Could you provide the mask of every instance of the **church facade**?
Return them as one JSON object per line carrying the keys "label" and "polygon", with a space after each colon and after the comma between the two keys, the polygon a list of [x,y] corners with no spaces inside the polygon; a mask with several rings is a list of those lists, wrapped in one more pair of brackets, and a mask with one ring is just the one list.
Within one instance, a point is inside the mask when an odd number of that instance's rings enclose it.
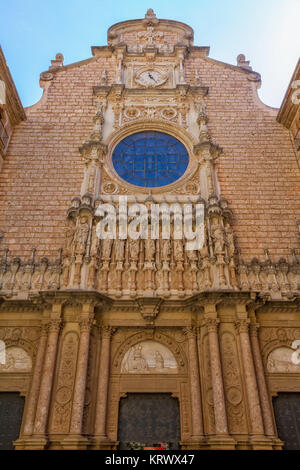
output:
{"label": "church facade", "polygon": [[[241,53],[235,66],[209,58],[209,47],[193,45],[193,29],[178,21],[159,19],[150,8],[143,19],[120,22],[108,28],[108,45],[92,47],[92,58],[65,66],[63,54],[57,54],[47,71],[40,73],[43,95],[39,102],[24,111],[7,70],[0,76],[8,98],[1,101],[1,116],[17,116],[1,149],[0,194],[0,348],[0,447],[19,449],[124,449],[136,442],[148,446],[166,441],[172,449],[299,449],[300,383],[300,244],[299,102],[294,85],[299,73],[298,66],[280,111],[262,103],[258,95],[261,79]],[[164,208],[171,207],[169,237],[121,236],[121,226],[138,228],[135,216],[142,207],[148,211],[159,206],[158,229],[164,224]],[[188,250],[188,233],[176,237],[186,219],[181,216],[188,205],[191,219],[197,208],[203,219],[194,231],[202,241]],[[100,237],[100,228],[105,216],[108,226],[115,224],[110,236]],[[149,236],[149,217],[146,213],[146,231]]]}

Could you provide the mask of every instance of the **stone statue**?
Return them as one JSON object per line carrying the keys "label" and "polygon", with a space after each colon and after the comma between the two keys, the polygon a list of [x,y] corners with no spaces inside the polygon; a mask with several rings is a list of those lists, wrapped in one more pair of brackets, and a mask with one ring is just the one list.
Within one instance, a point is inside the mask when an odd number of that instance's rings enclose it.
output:
{"label": "stone statue", "polygon": [[129,255],[131,260],[135,261],[138,259],[140,250],[140,241],[139,239],[135,240],[131,238],[129,238]]}
{"label": "stone statue", "polygon": [[169,239],[165,239],[163,240],[162,241],[161,256],[163,261],[168,261],[170,256],[171,246],[170,241]]}
{"label": "stone statue", "polygon": [[183,247],[182,240],[178,239],[174,239],[173,245],[174,247],[174,257],[176,261],[182,261],[183,259]]}
{"label": "stone statue", "polygon": [[65,234],[65,247],[64,254],[67,256],[72,254],[72,248],[75,232],[75,227],[73,222],[71,220],[68,224]]}
{"label": "stone statue", "polygon": [[111,257],[111,253],[113,240],[109,238],[108,238],[101,241],[102,249],[102,260],[108,261]]}
{"label": "stone statue", "polygon": [[139,344],[134,348],[133,355],[132,363],[130,364],[132,367],[134,369],[138,371],[146,370],[148,369],[148,365],[147,362],[142,353],[142,346]]}
{"label": "stone statue", "polygon": [[124,260],[124,256],[125,240],[117,239],[115,242],[115,256],[117,261],[122,261]]}
{"label": "stone statue", "polygon": [[156,250],[155,244],[155,240],[151,239],[152,238],[147,238],[145,241],[145,259],[150,262],[153,261]]}
{"label": "stone statue", "polygon": [[76,230],[74,238],[75,252],[75,254],[79,254],[82,255],[85,253],[86,245],[87,240],[89,232],[89,226],[87,217],[83,216],[82,218],[81,216],[80,222]]}
{"label": "stone statue", "polygon": [[164,359],[160,352],[156,350],[155,353],[155,358],[156,368],[161,369],[165,368],[164,367]]}
{"label": "stone statue", "polygon": [[224,230],[222,226],[223,225],[216,224],[212,226],[212,238],[214,242],[215,255],[216,254],[220,254],[224,253],[225,244],[224,235]]}

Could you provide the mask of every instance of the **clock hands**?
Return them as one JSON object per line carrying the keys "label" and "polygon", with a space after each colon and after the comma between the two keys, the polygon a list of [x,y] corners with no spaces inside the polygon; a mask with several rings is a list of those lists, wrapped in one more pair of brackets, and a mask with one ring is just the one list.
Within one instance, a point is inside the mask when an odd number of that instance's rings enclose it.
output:
{"label": "clock hands", "polygon": [[149,78],[155,81],[156,84],[157,82],[150,72],[148,72],[148,74]]}

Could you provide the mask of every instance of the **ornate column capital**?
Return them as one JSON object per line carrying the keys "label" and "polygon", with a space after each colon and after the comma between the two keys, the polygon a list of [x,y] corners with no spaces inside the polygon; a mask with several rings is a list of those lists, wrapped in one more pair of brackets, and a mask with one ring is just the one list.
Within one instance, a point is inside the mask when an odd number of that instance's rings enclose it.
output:
{"label": "ornate column capital", "polygon": [[49,324],[47,323],[43,323],[40,328],[40,337],[45,336],[49,335],[48,334]]}
{"label": "ornate column capital", "polygon": [[237,321],[236,321],[234,325],[237,330],[239,334],[242,333],[247,333],[249,332],[249,328],[250,320],[248,319],[241,319]]}
{"label": "ornate column capital", "polygon": [[91,318],[81,318],[79,322],[80,328],[80,332],[90,332],[91,329],[93,324],[93,317],[89,317]]}
{"label": "ornate column capital", "polygon": [[260,325],[257,323],[250,323],[250,336],[253,337],[251,336],[257,337],[259,328],[260,328]]}
{"label": "ornate column capital", "polygon": [[117,329],[110,326],[101,326],[100,329],[102,338],[105,339],[110,339],[116,331]]}
{"label": "ornate column capital", "polygon": [[47,328],[49,333],[54,332],[59,332],[62,326],[62,323],[60,319],[51,319],[48,321]]}
{"label": "ornate column capital", "polygon": [[197,336],[197,328],[193,326],[187,326],[189,327],[184,327],[182,331],[186,336],[189,339],[198,337]]}
{"label": "ornate column capital", "polygon": [[206,318],[204,321],[204,323],[207,327],[208,332],[217,332],[218,330],[219,325],[220,321],[218,318]]}

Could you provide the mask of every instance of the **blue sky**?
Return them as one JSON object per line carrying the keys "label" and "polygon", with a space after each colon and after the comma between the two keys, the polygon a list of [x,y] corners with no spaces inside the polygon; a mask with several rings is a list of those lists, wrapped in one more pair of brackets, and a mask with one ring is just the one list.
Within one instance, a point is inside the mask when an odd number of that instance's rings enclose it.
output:
{"label": "blue sky", "polygon": [[195,32],[195,45],[211,46],[210,57],[236,65],[236,56],[242,52],[251,63],[253,69],[262,74],[262,87],[258,94],[267,105],[279,107],[300,54],[300,37],[299,33],[300,9],[300,0],[116,0],[0,0],[1,21],[0,26],[0,42],[24,106],[33,105],[43,93],[39,87],[39,73],[47,69],[58,51],[64,54],[66,64],[85,59],[91,56],[90,45],[106,45],[106,30],[115,22],[144,17],[147,8],[153,8],[159,18],[179,20],[192,26]]}

